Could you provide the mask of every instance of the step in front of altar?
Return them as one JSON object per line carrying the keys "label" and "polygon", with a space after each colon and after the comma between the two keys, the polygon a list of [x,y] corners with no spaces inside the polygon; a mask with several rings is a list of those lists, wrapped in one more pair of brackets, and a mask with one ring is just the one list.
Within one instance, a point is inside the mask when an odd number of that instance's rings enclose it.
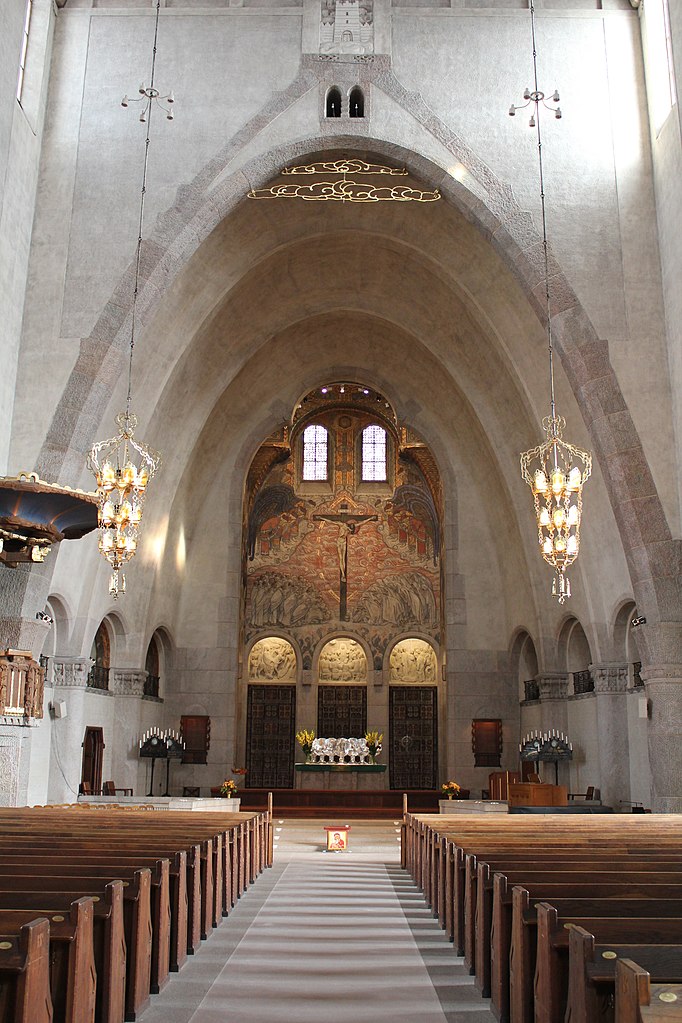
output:
{"label": "step in front of altar", "polygon": [[[403,791],[386,789],[378,790],[320,789],[272,789],[275,816],[310,817],[321,816],[334,811],[344,811],[344,815],[369,818],[374,817],[387,817],[396,819],[402,815]],[[435,790],[410,790],[406,792],[408,799],[408,809],[413,812],[437,813],[439,792]],[[249,811],[265,809],[267,804],[268,789],[247,787],[240,791],[242,810]]]}

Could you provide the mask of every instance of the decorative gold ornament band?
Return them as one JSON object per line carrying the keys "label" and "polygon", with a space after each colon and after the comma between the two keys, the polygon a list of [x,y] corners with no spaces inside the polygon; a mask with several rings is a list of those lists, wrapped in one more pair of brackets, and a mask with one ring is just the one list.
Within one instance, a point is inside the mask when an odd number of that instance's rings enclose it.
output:
{"label": "decorative gold ornament band", "polygon": [[280,172],[284,176],[300,175],[311,176],[332,173],[342,174],[343,178],[308,183],[280,182],[270,187],[250,190],[248,197],[253,199],[298,198],[308,201],[335,201],[361,203],[373,203],[385,201],[410,202],[431,202],[439,200],[441,196],[439,190],[429,191],[404,185],[380,186],[347,178],[346,174],[373,176],[408,176],[406,168],[394,168],[354,159],[336,161],[286,167]]}

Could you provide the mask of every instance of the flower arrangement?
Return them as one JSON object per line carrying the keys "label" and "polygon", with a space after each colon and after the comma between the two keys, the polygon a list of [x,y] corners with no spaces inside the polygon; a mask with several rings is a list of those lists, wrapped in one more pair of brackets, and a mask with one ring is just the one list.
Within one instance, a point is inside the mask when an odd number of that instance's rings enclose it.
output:
{"label": "flower arrangement", "polygon": [[449,799],[455,798],[461,790],[461,786],[453,780],[445,782],[441,786],[441,794]]}
{"label": "flower arrangement", "polygon": [[220,790],[220,796],[228,798],[234,798],[237,793],[237,786],[234,780],[230,779],[226,779],[221,783]]}
{"label": "flower arrangement", "polygon": [[383,734],[376,730],[365,732],[365,739],[372,761],[374,761],[382,749]]}
{"label": "flower arrangement", "polygon": [[312,752],[312,745],[315,738],[315,732],[312,730],[301,730],[296,733],[296,740],[300,746],[306,758],[309,758]]}

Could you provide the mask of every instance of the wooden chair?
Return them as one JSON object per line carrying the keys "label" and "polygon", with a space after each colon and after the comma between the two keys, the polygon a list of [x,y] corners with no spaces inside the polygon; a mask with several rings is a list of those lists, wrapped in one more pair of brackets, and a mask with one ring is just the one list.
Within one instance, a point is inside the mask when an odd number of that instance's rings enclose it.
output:
{"label": "wooden chair", "polygon": [[121,793],[125,796],[133,796],[133,788],[116,788],[114,781],[104,781],[102,787],[102,795],[107,796],[115,796],[119,793]]}
{"label": "wooden chair", "polygon": [[588,786],[584,793],[568,793],[568,800],[583,799],[587,801],[593,801],[595,798],[595,786]]}

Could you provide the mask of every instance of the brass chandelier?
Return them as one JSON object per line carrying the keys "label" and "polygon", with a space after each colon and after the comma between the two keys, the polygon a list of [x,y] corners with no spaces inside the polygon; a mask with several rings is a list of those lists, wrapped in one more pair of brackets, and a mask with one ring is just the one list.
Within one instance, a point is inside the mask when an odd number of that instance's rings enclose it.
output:
{"label": "brass chandelier", "polygon": [[[88,467],[95,475],[97,486],[99,549],[112,568],[109,592],[114,599],[125,592],[125,577],[122,568],[136,554],[147,486],[161,465],[161,456],[134,436],[138,421],[131,409],[133,355],[135,344],[136,312],[139,284],[144,213],[152,115],[155,106],[160,106],[169,120],[173,119],[172,109],[164,104],[174,103],[173,93],[163,97],[155,87],[155,68],[160,10],[160,0],[157,1],[149,87],[142,85],[139,90],[143,108],[140,121],[147,124],[140,200],[129,350],[127,394],[125,410],[116,416],[117,435],[93,445],[87,460]],[[127,107],[131,100],[124,96],[122,106]]]}
{"label": "brass chandelier", "polygon": [[547,339],[548,345],[550,396],[550,415],[542,420],[546,438],[543,443],[521,454],[520,459],[522,477],[532,490],[540,550],[543,558],[554,570],[552,593],[562,605],[571,594],[570,583],[565,574],[579,554],[583,488],[592,471],[592,454],[562,440],[566,420],[556,412],[549,276],[549,258],[547,234],[540,109],[545,108],[561,119],[559,95],[556,89],[548,101],[538,85],[534,0],[530,1],[534,89],[524,91],[524,103],[509,109],[510,116],[514,116],[517,110],[533,105],[529,125],[536,130],[537,138],[543,242]]}

